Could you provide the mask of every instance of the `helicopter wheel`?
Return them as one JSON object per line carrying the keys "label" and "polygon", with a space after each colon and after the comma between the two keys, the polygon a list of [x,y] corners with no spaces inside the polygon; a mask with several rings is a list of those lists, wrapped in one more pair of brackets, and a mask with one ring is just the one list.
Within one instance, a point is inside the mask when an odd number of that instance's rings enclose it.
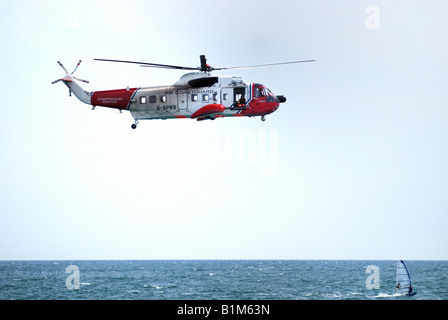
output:
{"label": "helicopter wheel", "polygon": [[132,130],[133,129],[136,129],[137,127],[137,123],[136,125],[135,123],[131,125]]}
{"label": "helicopter wheel", "polygon": [[261,121],[263,121],[263,123],[266,119],[264,115],[262,116],[261,117]]}

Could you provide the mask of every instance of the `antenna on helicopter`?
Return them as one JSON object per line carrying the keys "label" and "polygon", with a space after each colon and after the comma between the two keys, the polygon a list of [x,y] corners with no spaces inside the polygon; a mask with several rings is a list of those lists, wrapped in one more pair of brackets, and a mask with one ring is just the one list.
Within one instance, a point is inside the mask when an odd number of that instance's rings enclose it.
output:
{"label": "antenna on helicopter", "polygon": [[[74,79],[82,82],[89,83],[89,81],[78,78],[73,76],[74,72],[75,73],[82,61],[83,60],[79,60],[79,61],[70,75],[69,75],[67,70],[59,60],[58,63],[61,67],[66,73],[66,76],[63,78],[53,81],[52,84],[54,84],[60,81],[66,81],[70,82],[74,80],[71,79]],[[71,90],[69,87],[69,96],[71,96]]]}

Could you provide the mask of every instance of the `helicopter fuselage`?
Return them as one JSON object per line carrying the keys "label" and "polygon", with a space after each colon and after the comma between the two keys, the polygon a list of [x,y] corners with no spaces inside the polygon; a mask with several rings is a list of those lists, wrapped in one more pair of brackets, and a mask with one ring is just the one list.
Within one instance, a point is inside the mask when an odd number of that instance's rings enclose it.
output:
{"label": "helicopter fuselage", "polygon": [[209,74],[199,73],[190,73],[185,75],[173,85],[167,86],[131,88],[115,90],[97,91],[91,93],[91,105],[113,108],[130,111],[135,120],[164,119],[177,119],[191,118],[199,120],[214,119],[221,117],[264,116],[275,111],[284,98],[275,96],[266,86],[256,83],[247,84],[239,77],[230,76],[220,77],[213,77]]}
{"label": "helicopter fuselage", "polygon": [[[129,111],[136,122],[131,126],[134,130],[137,126],[138,120],[163,119],[181,119],[212,120],[223,117],[249,117],[260,116],[262,121],[265,121],[265,116],[277,110],[280,104],[286,101],[286,96],[276,96],[264,85],[257,83],[246,84],[241,77],[231,76],[212,76],[210,71],[217,70],[234,69],[236,68],[213,68],[206,63],[205,55],[201,55],[201,68],[196,68],[129,61],[97,59],[96,60],[139,64],[144,67],[151,67],[201,71],[184,74],[174,85],[151,87],[138,87],[122,89],[86,92],[76,81],[89,83],[88,81],[77,78],[73,75],[80,65],[81,59],[70,75],[66,69],[58,60],[58,63],[66,73],[64,77],[52,82],[52,84],[62,81],[69,89],[69,94],[74,94],[81,102],[92,105],[94,110],[97,106]],[[313,60],[304,60],[284,63],[279,64],[288,64],[315,61]],[[262,65],[243,67],[246,68],[264,66]],[[278,65],[270,64],[266,66]]]}

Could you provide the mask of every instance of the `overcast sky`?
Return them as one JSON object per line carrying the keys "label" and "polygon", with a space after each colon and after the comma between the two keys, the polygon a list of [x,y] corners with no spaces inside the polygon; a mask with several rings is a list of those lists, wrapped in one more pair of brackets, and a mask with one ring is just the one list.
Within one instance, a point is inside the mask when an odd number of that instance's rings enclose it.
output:
{"label": "overcast sky", "polygon": [[[448,259],[448,42],[447,1],[381,1],[289,1],[175,1],[20,1],[1,1],[0,26],[1,41],[0,192],[0,259],[407,259]],[[258,118],[218,119],[214,121],[176,120],[141,121],[137,130],[131,130],[131,113],[91,107],[68,95],[68,89],[61,83],[50,85],[66,73],[56,64],[59,59],[71,73],[79,59],[84,60],[75,75],[91,82],[82,85],[87,91],[174,84],[184,73],[177,71],[92,61],[96,58],[133,60],[169,64],[199,66],[199,54],[205,54],[210,65],[217,67],[260,64],[316,58],[314,63],[258,69],[223,71],[214,74],[242,76],[247,83],[259,81],[288,100],[263,122]]]}

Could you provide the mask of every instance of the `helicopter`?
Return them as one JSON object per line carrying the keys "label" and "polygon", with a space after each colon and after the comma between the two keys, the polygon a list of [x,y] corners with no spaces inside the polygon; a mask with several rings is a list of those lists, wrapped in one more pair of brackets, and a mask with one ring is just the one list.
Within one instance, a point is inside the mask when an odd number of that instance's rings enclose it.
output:
{"label": "helicopter", "polygon": [[83,89],[77,81],[87,83],[90,82],[73,76],[82,61],[81,59],[70,74],[60,61],[57,62],[66,73],[64,77],[52,82],[52,84],[62,81],[69,89],[69,97],[72,93],[82,102],[92,106],[92,111],[98,106],[121,110],[126,110],[130,112],[135,121],[130,127],[135,130],[140,120],[163,119],[194,119],[198,121],[229,117],[251,117],[260,116],[262,121],[266,121],[266,115],[270,114],[277,110],[280,104],[286,102],[286,97],[282,95],[274,95],[265,85],[258,83],[245,83],[241,77],[235,76],[212,76],[213,71],[256,68],[299,63],[312,62],[317,60],[305,60],[238,67],[214,68],[208,64],[205,55],[200,55],[200,67],[191,67],[134,61],[103,59],[93,59],[97,61],[135,64],[146,67],[194,71],[185,74],[173,85],[150,87],[136,87],[130,88],[89,92]]}

